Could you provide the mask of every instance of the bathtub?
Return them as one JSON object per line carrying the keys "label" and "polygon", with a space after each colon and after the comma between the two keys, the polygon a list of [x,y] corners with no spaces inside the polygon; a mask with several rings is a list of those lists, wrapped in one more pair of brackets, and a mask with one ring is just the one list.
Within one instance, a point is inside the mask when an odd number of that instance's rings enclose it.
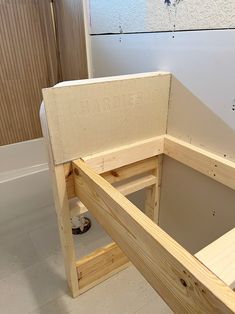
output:
{"label": "bathtub", "polygon": [[17,232],[16,228],[21,229],[37,221],[47,214],[48,208],[53,206],[53,199],[46,152],[42,138],[0,147],[0,236],[5,232]]}

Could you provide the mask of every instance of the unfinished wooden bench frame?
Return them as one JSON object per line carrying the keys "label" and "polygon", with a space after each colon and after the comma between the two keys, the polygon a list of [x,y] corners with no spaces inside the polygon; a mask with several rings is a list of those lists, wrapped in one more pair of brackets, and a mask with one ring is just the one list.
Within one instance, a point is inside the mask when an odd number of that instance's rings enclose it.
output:
{"label": "unfinished wooden bench frame", "polygon": [[[151,285],[176,313],[235,313],[235,294],[228,284],[232,283],[214,270],[215,274],[207,267],[205,255],[201,252],[195,257],[188,252],[158,226],[162,162],[164,154],[235,190],[235,163],[224,158],[167,134],[167,116],[171,75],[167,73],[158,72],[109,78],[94,79],[59,85],[53,88],[44,90],[44,103],[41,109],[41,119],[44,136],[47,142],[61,242],[64,256],[66,275],[73,297],[77,296],[128,266],[129,262],[133,263]],[[87,208],[115,242],[98,250],[76,262],[76,260],[70,220],[72,216],[85,212]],[[146,188],[145,213],[142,212],[124,196]],[[71,207],[68,200],[77,198],[77,206]],[[112,122],[107,120],[110,115]],[[199,261],[204,261],[205,265]]]}

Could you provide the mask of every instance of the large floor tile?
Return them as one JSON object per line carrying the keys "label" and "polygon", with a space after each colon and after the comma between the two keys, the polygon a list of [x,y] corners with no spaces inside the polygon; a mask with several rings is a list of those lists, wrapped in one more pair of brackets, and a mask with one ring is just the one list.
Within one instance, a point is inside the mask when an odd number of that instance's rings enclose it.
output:
{"label": "large floor tile", "polygon": [[119,313],[127,314],[138,313],[138,310],[142,314],[145,308],[146,313],[171,313],[169,309],[161,299],[133,266],[121,272],[97,286],[78,297],[79,298],[73,299],[67,295],[62,296],[40,308],[35,310],[32,314],[63,314],[78,314],[121,314]]}
{"label": "large floor tile", "polygon": [[68,292],[66,287],[62,257],[58,254],[37,263],[23,271],[18,272],[1,280],[0,281],[0,305],[1,313],[8,314],[24,314],[44,305],[46,303]]}
{"label": "large floor tile", "polygon": [[40,225],[28,233],[37,253],[38,257],[42,259],[54,254],[61,250],[60,243],[58,228],[57,223],[56,215],[55,213],[49,217],[48,216],[48,220],[42,225]]}
{"label": "large floor tile", "polygon": [[0,244],[0,279],[9,276],[30,266],[34,264],[38,261],[37,254],[32,242],[28,234],[22,234],[22,235],[12,238],[13,237],[1,239]]}
{"label": "large floor tile", "polygon": [[164,302],[160,296],[155,293],[155,294],[151,299],[150,301],[145,304],[145,305],[135,312],[133,313],[136,314],[151,314],[155,313],[164,314],[173,314],[173,313],[166,303]]}

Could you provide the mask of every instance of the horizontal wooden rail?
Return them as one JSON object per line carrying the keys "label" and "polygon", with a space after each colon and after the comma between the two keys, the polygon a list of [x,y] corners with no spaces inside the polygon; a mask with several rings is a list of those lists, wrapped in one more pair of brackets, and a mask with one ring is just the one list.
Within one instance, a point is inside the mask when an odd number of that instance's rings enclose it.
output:
{"label": "horizontal wooden rail", "polygon": [[110,170],[110,171],[103,173],[102,172],[102,177],[111,184],[119,182],[132,177],[138,175],[155,170],[156,166],[156,157],[152,157],[152,158],[145,159],[134,163],[129,164],[125,166]]}
{"label": "horizontal wooden rail", "polygon": [[[235,189],[235,163],[224,158],[181,140],[168,135],[166,135],[138,142],[132,145],[120,147],[116,149],[84,158],[88,164],[95,168],[98,173],[102,173],[102,175],[109,183],[116,183],[136,175],[156,170],[156,163],[154,157],[150,157],[154,154],[157,155],[163,153],[172,158],[233,189]],[[68,197],[68,199],[76,197],[74,183],[74,179],[71,162],[64,165],[64,167]],[[85,207],[81,202],[77,201],[75,206],[71,206],[71,215],[77,215],[87,211]],[[120,189],[122,194],[127,195],[141,189],[141,184],[139,180],[140,186],[138,188],[138,182],[133,182],[133,192],[125,192],[125,188],[129,188],[124,186],[123,185],[124,193],[121,186]],[[150,186],[154,183],[148,185],[148,179],[151,183],[151,178],[147,178],[145,187]],[[129,156],[125,154],[133,154],[139,152],[138,156]],[[135,161],[137,158],[139,161],[128,164],[129,161]],[[148,159],[140,160],[143,156],[148,157]],[[114,166],[118,166],[118,168],[111,168]],[[137,185],[136,190],[134,187],[136,183]]]}
{"label": "horizontal wooden rail", "polygon": [[115,148],[115,149],[96,154],[83,158],[84,161],[89,165],[98,173],[103,173],[139,161],[155,156],[159,155],[163,153],[164,136],[159,136],[151,138],[145,140],[136,142],[136,143]]}
{"label": "horizontal wooden rail", "polygon": [[129,261],[125,254],[121,250],[114,242],[102,248],[100,248],[88,255],[84,257],[76,263],[77,271],[78,272],[79,290],[80,294],[86,291],[101,282],[117,273],[121,270],[125,269],[129,265]]}
{"label": "horizontal wooden rail", "polygon": [[168,135],[166,135],[164,141],[164,154],[204,174],[232,189],[235,189],[235,163],[217,155],[212,153],[193,145]]}
{"label": "horizontal wooden rail", "polygon": [[[121,180],[131,176],[135,171],[135,174],[142,173],[152,169],[154,165],[152,157],[163,153],[164,136],[160,136],[152,138],[146,140],[140,141],[130,145],[121,146],[117,148],[100,153],[85,157],[84,160],[98,173],[104,173],[105,178],[112,183],[117,182]],[[70,199],[75,197],[74,180],[72,169],[72,165],[70,162],[64,164],[64,168],[67,192],[69,200]],[[116,173],[113,170],[115,169]]]}
{"label": "horizontal wooden rail", "polygon": [[[149,187],[157,183],[157,178],[153,175],[144,175],[146,176],[139,177],[121,185],[116,187],[116,188],[121,194],[125,195],[125,196],[138,191],[145,188]],[[81,201],[77,201],[77,204],[71,208],[71,216],[74,216],[82,214],[88,211],[87,210],[87,209]]]}
{"label": "horizontal wooden rail", "polygon": [[235,297],[234,292],[195,258],[183,248],[120,193],[99,175],[93,171],[93,170],[81,160],[74,162],[75,182],[75,192],[79,198],[118,245],[156,291],[158,291],[163,298],[175,312],[180,313],[190,312],[191,313],[235,313]]}
{"label": "horizontal wooden rail", "polygon": [[121,194],[125,195],[125,196],[133,193],[155,184],[156,184],[157,180],[157,178],[153,175],[145,175],[145,176],[138,178],[135,179],[129,182],[128,182],[116,187],[116,188]]}
{"label": "horizontal wooden rail", "polygon": [[[119,184],[116,188],[124,195],[128,195],[155,184],[157,179],[155,176],[151,175],[156,170],[156,156],[151,158],[146,159],[127,165],[123,166],[101,174],[104,179],[113,184]],[[68,183],[67,188],[68,193],[70,193],[70,196],[75,196],[74,179],[72,169],[72,165],[67,164],[64,166],[65,172],[65,176],[67,175],[66,179]],[[70,200],[71,215],[72,217],[78,215],[85,213],[87,210],[85,206],[76,197]],[[125,182],[122,184],[119,182],[127,180],[128,178],[128,182]],[[70,192],[73,191],[73,193]]]}
{"label": "horizontal wooden rail", "polygon": [[[153,169],[154,159],[152,157],[163,153],[172,158],[192,168],[233,189],[235,189],[235,163],[217,155],[169,135],[165,135],[134,143],[131,145],[122,146],[111,150],[83,158],[97,173],[103,173],[104,178],[111,183],[118,182],[133,175],[134,173],[138,174]],[[65,163],[64,166],[68,198],[75,198],[74,180],[71,163]]]}

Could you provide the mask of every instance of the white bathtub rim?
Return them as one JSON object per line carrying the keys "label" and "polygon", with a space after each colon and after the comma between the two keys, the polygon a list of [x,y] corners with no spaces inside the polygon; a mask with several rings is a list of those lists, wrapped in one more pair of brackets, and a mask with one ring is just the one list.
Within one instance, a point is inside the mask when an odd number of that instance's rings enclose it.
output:
{"label": "white bathtub rim", "polygon": [[36,173],[47,171],[49,170],[48,164],[47,163],[43,163],[41,164],[35,165],[28,167],[18,169],[10,170],[12,171],[1,172],[0,175],[0,184],[26,177],[26,176],[31,175],[38,174]]}

